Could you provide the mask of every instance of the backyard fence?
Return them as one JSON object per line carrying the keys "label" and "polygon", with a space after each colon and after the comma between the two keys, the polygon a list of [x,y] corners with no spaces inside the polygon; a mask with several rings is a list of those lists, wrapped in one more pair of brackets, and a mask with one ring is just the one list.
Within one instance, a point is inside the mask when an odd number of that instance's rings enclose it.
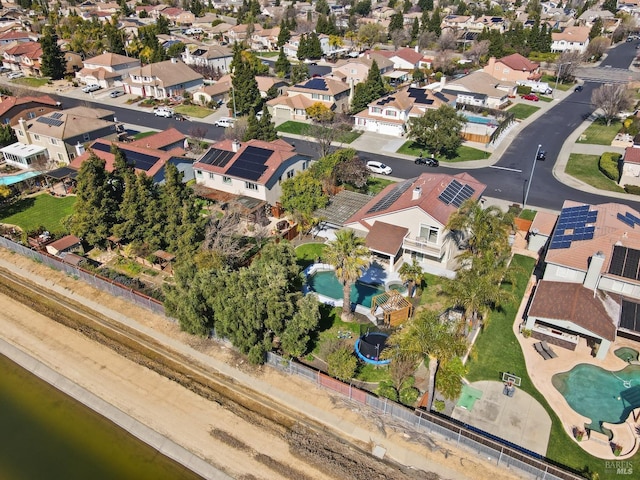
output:
{"label": "backyard fence", "polygon": [[[536,478],[552,480],[584,480],[584,478],[559,467],[547,461],[541,456],[499,439],[472,427],[420,410],[409,408],[384,398],[378,397],[354,386],[340,381],[321,372],[284,358],[269,351],[266,358],[267,364],[275,367],[284,372],[302,377],[321,387],[341,394],[351,400],[367,406],[402,423],[420,433],[436,434],[457,445],[465,447],[496,462],[500,467],[517,469]],[[35,251],[0,235],[0,245],[16,253],[42,263],[53,269],[63,271],[70,276],[74,276],[99,289],[143,307],[172,321],[174,320],[166,317],[162,303],[155,299],[89,271],[66,263],[59,258],[43,252]]]}

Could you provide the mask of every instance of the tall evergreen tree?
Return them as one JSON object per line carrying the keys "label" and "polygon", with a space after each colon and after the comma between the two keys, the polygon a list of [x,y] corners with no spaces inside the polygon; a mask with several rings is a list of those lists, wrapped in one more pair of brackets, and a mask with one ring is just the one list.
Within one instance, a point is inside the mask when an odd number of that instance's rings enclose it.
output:
{"label": "tall evergreen tree", "polygon": [[243,115],[248,113],[260,105],[261,101],[261,96],[255,76],[255,72],[249,63],[244,61],[240,55],[241,60],[235,65],[232,78],[232,85],[236,93],[235,98],[235,106],[237,114]]}
{"label": "tall evergreen tree", "polygon": [[593,21],[592,26],[589,33],[589,39],[592,40],[597,37],[601,35],[603,31],[603,22],[602,18],[598,17]]}
{"label": "tall evergreen tree", "polygon": [[281,48],[291,39],[291,34],[287,22],[283,18],[280,24],[280,30],[277,41],[277,47]]}
{"label": "tall evergreen tree", "polygon": [[297,54],[297,58],[300,60],[304,60],[304,59],[308,58],[308,46],[307,35],[305,34],[301,34],[298,47]]}
{"label": "tall evergreen tree", "polygon": [[390,37],[394,31],[401,30],[404,28],[404,18],[402,13],[399,12],[392,15],[390,19],[388,30]]}
{"label": "tall evergreen tree", "polygon": [[57,43],[57,36],[53,33],[51,28],[47,28],[43,36],[40,41],[42,51],[41,64],[41,72],[43,76],[49,77],[53,80],[58,80],[63,78],[66,72],[66,60],[64,55]]}
{"label": "tall evergreen tree", "polygon": [[320,59],[323,53],[318,35],[313,31],[308,38],[308,43],[307,54],[306,58],[313,59]]}
{"label": "tall evergreen tree", "polygon": [[274,68],[277,76],[286,77],[290,73],[291,69],[291,64],[284,53],[283,49],[281,46],[279,55],[275,63]]}
{"label": "tall evergreen tree", "polygon": [[251,109],[247,121],[247,127],[244,134],[243,141],[248,141],[252,139],[257,139],[259,136],[259,123],[257,118],[253,109]]}
{"label": "tall evergreen tree", "polygon": [[352,102],[352,112],[358,112],[366,108],[368,104],[384,95],[386,91],[386,87],[382,78],[377,62],[373,60],[369,70],[367,78],[364,83],[357,84]]}
{"label": "tall evergreen tree", "polygon": [[411,32],[411,36],[412,40],[416,40],[418,36],[420,31],[420,24],[418,18],[416,17],[413,22]]}
{"label": "tall evergreen tree", "polygon": [[169,23],[166,17],[160,14],[157,19],[155,23],[155,26],[156,34],[162,34],[169,35],[170,33]]}
{"label": "tall evergreen tree", "polygon": [[259,138],[265,141],[272,141],[278,138],[277,132],[270,113],[266,106],[263,111],[263,115],[259,122]]}
{"label": "tall evergreen tree", "polygon": [[428,31],[434,32],[437,36],[440,36],[442,32],[441,29],[441,24],[442,22],[439,8],[435,8],[430,19]]}
{"label": "tall evergreen tree", "polygon": [[432,0],[418,0],[417,6],[418,5],[422,12],[428,11],[432,11],[434,8],[434,1]]}

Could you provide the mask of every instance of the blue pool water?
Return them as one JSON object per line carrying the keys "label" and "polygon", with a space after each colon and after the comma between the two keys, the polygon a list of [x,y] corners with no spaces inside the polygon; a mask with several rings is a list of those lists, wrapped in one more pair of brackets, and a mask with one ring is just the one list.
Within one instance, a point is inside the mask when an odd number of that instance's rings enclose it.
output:
{"label": "blue pool water", "polygon": [[612,372],[593,365],[585,364],[579,364],[568,372],[553,375],[552,381],[553,385],[565,398],[573,410],[580,414],[590,418],[592,422],[589,428],[600,431],[600,422],[621,423],[627,419],[630,412],[635,408],[640,407],[640,366],[634,365],[627,366],[623,370]]}
{"label": "blue pool water", "polygon": [[33,177],[40,175],[39,173],[31,171],[26,171],[28,172],[23,172],[18,174],[5,176],[0,177],[0,185],[5,185],[7,186],[12,185]]}
{"label": "blue pool water", "polygon": [[[343,297],[343,291],[342,286],[336,276],[334,271],[326,271],[322,272],[317,272],[307,278],[308,286],[317,293],[336,300],[341,300]],[[379,285],[371,285],[359,282],[356,282],[351,289],[351,302],[371,308],[372,297],[384,292],[383,286]]]}
{"label": "blue pool water", "polygon": [[494,118],[488,117],[475,116],[469,115],[465,115],[469,123],[484,124],[486,125],[490,124],[497,125],[498,121]]}

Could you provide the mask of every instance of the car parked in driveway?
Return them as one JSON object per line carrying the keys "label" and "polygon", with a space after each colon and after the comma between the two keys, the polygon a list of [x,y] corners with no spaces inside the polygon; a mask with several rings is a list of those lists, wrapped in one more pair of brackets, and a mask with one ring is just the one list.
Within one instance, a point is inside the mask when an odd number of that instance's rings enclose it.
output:
{"label": "car parked in driveway", "polygon": [[388,166],[383,163],[376,161],[368,161],[366,164],[366,168],[373,173],[388,175],[392,174],[392,169]]}
{"label": "car parked in driveway", "polygon": [[539,97],[537,95],[530,93],[531,94],[526,94],[521,96],[522,99],[526,100],[535,101],[539,101]]}
{"label": "car parked in driveway", "polygon": [[89,93],[100,90],[102,88],[100,85],[96,84],[90,84],[92,85],[87,85],[81,89],[85,93]]}
{"label": "car parked in driveway", "polygon": [[421,157],[416,158],[414,162],[417,165],[424,165],[432,167],[436,167],[439,166],[439,162],[436,158],[430,157],[425,157],[419,156]]}
{"label": "car parked in driveway", "polygon": [[110,95],[111,98],[116,98],[120,96],[124,95],[125,92],[120,90],[115,90],[111,92]]}
{"label": "car parked in driveway", "polygon": [[9,73],[7,76],[8,79],[11,80],[19,78],[24,77],[24,73],[20,71],[16,71],[16,72]]}

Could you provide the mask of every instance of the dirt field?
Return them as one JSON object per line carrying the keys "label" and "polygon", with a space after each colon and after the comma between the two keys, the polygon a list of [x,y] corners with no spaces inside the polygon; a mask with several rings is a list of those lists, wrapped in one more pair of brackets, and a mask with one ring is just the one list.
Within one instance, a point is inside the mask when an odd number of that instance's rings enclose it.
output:
{"label": "dirt field", "polygon": [[[313,421],[325,430],[310,430],[303,425],[285,428],[251,415],[243,414],[223,403],[208,400],[173,381],[119,355],[112,349],[96,343],[77,331],[58,324],[4,295],[0,295],[0,336],[140,421],[238,479],[397,479],[499,479],[515,478],[512,472],[500,469],[469,452],[460,451],[438,439],[420,438],[392,423],[385,417],[374,415],[362,406],[351,403],[298,378],[287,376],[269,367],[253,368],[228,349],[212,341],[194,338],[179,331],[176,325],[126,302],[97,291],[81,282],[22,257],[0,250],[0,258],[92,300],[99,300],[110,308],[219,361],[232,365],[286,394],[296,404],[326,413]],[[387,451],[386,459],[393,459],[399,463],[381,462],[367,453],[375,445],[384,445]],[[355,442],[355,446],[341,441],[338,436]],[[362,443],[363,432],[370,440],[368,445]],[[350,431],[355,424],[359,432]]]}

